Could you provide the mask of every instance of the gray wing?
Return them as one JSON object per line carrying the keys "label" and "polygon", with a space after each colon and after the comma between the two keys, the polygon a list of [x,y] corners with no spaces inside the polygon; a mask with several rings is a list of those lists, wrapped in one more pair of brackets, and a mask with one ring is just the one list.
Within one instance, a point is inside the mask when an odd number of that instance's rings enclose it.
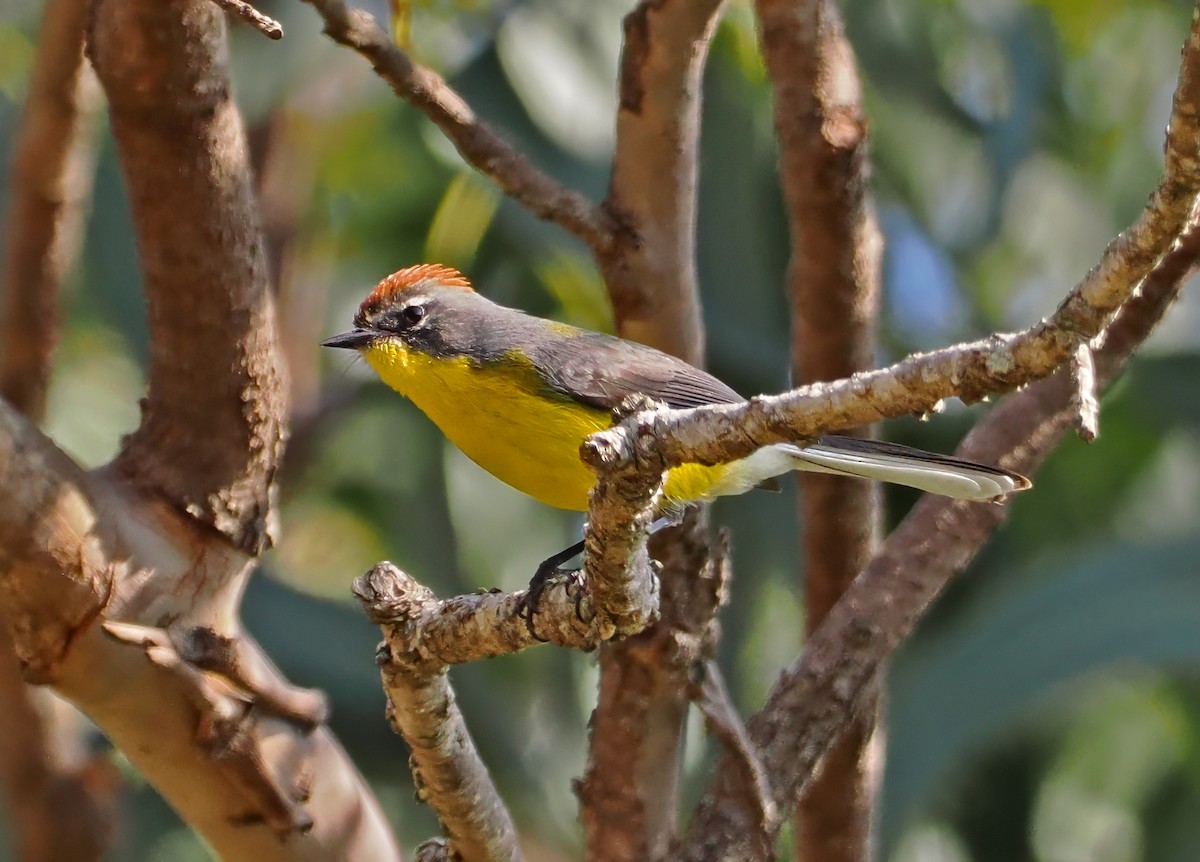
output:
{"label": "gray wing", "polygon": [[581,330],[550,339],[540,339],[526,351],[549,389],[579,402],[610,411],[629,395],[642,394],[678,409],[721,403],[732,403],[744,400],[737,392],[715,377],[675,357],[644,345],[607,335]]}

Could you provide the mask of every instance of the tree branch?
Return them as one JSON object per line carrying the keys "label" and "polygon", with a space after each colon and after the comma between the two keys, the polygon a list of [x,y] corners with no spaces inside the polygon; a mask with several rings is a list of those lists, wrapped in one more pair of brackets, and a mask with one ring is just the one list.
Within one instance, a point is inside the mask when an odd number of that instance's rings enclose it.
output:
{"label": "tree branch", "polygon": [[[535,619],[537,636],[530,632],[521,611],[527,591],[509,593],[493,590],[439,600],[410,576],[384,560],[355,581],[353,589],[374,623],[390,626],[388,640],[395,652],[418,657],[430,667],[443,667],[514,653],[549,640],[561,646],[589,651],[601,642],[589,620],[593,615],[590,598],[582,593],[577,579],[555,581],[543,594]],[[418,593],[421,601],[411,598]]]}
{"label": "tree branch", "polygon": [[[282,440],[280,377],[239,121],[229,96],[220,13],[202,1],[166,3],[101,1],[89,17],[91,52],[110,96],[114,129],[128,177],[151,304],[151,388],[143,425],[114,467],[89,475],[0,401],[0,605],[26,680],[49,685],[81,707],[222,857],[267,860],[397,859],[399,854],[372,796],[322,723],[324,698],[287,686],[237,621],[239,594],[267,533],[272,477]],[[150,495],[134,493],[137,479]]]}
{"label": "tree branch", "polygon": [[83,31],[87,5],[83,0],[53,0],[46,5],[29,88],[14,146],[6,249],[0,303],[0,394],[20,412],[39,421],[43,417],[53,349],[57,340],[59,291],[81,245],[84,216],[91,191],[94,153],[90,132],[97,105],[96,83],[83,58]]}
{"label": "tree branch", "polygon": [[599,699],[592,717],[588,766],[576,790],[583,804],[581,814],[590,859],[640,859],[668,858],[676,830],[679,758],[683,723],[689,703],[697,696],[692,682],[699,667],[713,655],[718,634],[715,614],[726,598],[730,575],[725,538],[715,550],[710,543],[707,520],[693,511],[679,528],[653,536],[653,557],[661,564],[661,619],[641,633],[602,646]]}
{"label": "tree branch", "polygon": [[[98,86],[82,55],[87,4],[81,0],[51,0],[45,7],[27,96],[15,141],[8,220],[9,229],[0,299],[0,396],[36,423],[44,417],[52,354],[59,333],[58,297],[64,280],[77,260],[92,183],[94,160],[94,122],[98,100]],[[0,633],[0,729],[0,770],[16,836],[16,853],[27,862],[100,859],[114,839],[113,821],[119,780],[102,758],[90,755],[83,741],[84,723],[76,711],[48,690],[31,688],[24,682],[7,632]],[[73,812],[64,823],[61,811]]]}
{"label": "tree branch", "polygon": [[191,526],[167,506],[138,502],[102,477],[88,475],[0,401],[0,614],[8,621],[25,678],[47,684],[82,708],[222,858],[269,860],[397,859],[399,854],[374,800],[328,730],[279,713],[271,703],[226,674],[188,661],[188,641],[215,624],[234,631],[247,652],[258,647],[241,633],[228,607],[203,591],[208,579],[225,570],[248,571],[253,559],[227,545],[197,540]]}
{"label": "tree branch", "polygon": [[[807,789],[827,753],[872,697],[871,692],[880,667],[953,575],[964,569],[1006,514],[1007,506],[984,506],[927,495],[916,505],[810,639],[800,660],[778,680],[764,708],[750,722],[749,729],[760,757],[773,765],[773,798],[783,809],[794,803]],[[1033,473],[1074,422],[1069,375],[1065,370],[1026,389],[1001,404],[976,426],[957,453],[962,458],[995,463],[1028,474]],[[1200,258],[1200,231],[1193,227],[1143,283],[1140,293],[1128,302],[1106,333],[1096,359],[1098,382],[1110,382],[1168,309]],[[772,838],[755,831],[757,810],[739,786],[738,764],[724,758],[694,818],[679,859],[754,858],[753,849]]]}
{"label": "tree branch", "polygon": [[[419,799],[432,805],[449,840],[448,856],[465,860],[521,860],[516,828],[478,753],[457,705],[448,679],[447,666],[424,646],[433,629],[425,629],[421,624],[433,614],[444,613],[444,605],[428,590],[385,561],[355,581],[354,589],[371,621],[381,624],[385,637],[378,658],[389,703],[388,716],[395,730],[403,736],[412,753],[411,763]],[[525,628],[519,619],[509,630]]]}
{"label": "tree branch", "polygon": [[621,225],[614,245],[596,255],[615,311],[619,333],[701,365],[703,360],[704,336],[698,296],[695,257],[696,190],[702,76],[710,40],[718,22],[722,0],[647,2],[643,1],[625,18],[615,148],[609,192],[604,207]]}
{"label": "tree branch", "polygon": [[13,841],[14,857],[25,862],[56,862],[61,859],[82,862],[104,859],[112,846],[117,830],[120,775],[105,754],[87,750],[85,721],[74,708],[48,690],[26,685],[7,633],[0,631],[0,718],[0,771],[6,796],[7,814],[16,834]]}
{"label": "tree branch", "polygon": [[341,0],[304,0],[318,11],[325,23],[325,33],[336,42],[354,50],[363,56],[399,96],[424,113],[453,143],[465,160],[484,175],[490,177],[507,194],[539,218],[557,224],[580,239],[598,253],[612,244],[615,230],[613,219],[579,192],[565,188],[529,163],[510,143],[477,116],[467,103],[434,71],[416,63],[379,28],[372,16],[362,10],[352,9]]}
{"label": "tree branch", "polygon": [[1185,47],[1167,135],[1164,175],[1137,220],[1107,245],[1098,264],[1074,287],[1051,317],[1017,334],[1002,335],[913,356],[891,366],[827,384],[815,384],[773,396],[758,396],[745,403],[639,414],[620,427],[597,434],[613,451],[612,466],[633,464],[636,449],[635,438],[650,437],[659,442],[656,451],[668,467],[692,462],[715,464],[743,458],[764,445],[810,439],[826,432],[859,426],[883,419],[936,410],[942,399],[955,396],[969,403],[1012,390],[1049,375],[1070,359],[1079,343],[1098,337],[1113,314],[1128,300],[1188,225],[1200,176],[1200,64],[1200,27],[1195,20]]}
{"label": "tree branch", "polygon": [[[667,351],[699,365],[703,362],[704,340],[695,265],[696,190],[702,75],[710,41],[720,15],[721,0],[641,2],[625,17],[615,149],[606,209],[620,226],[609,249],[594,249],[613,305],[619,334]],[[641,634],[602,647],[599,702],[592,718],[588,765],[578,786],[588,858],[614,860],[663,858],[675,837],[680,743],[695,663],[710,654],[717,632],[712,620],[723,597],[727,569],[724,558],[711,554],[705,514],[692,512],[680,528],[662,531],[651,540],[653,556],[661,565],[661,620]],[[604,515],[592,510],[590,533],[605,529]]]}
{"label": "tree branch", "polygon": [[[780,172],[789,218],[792,253],[787,279],[793,319],[792,355],[793,379],[803,384],[845,377],[873,366],[873,334],[883,249],[870,192],[867,128],[855,59],[835,5],[827,0],[756,0],[762,49],[774,92],[774,123],[780,147]],[[873,554],[879,538],[880,494],[878,484],[807,472],[799,477],[804,558],[805,633],[810,636]],[[847,733],[797,813],[796,859],[853,862],[866,858],[872,792],[863,754],[874,726],[871,710],[864,710],[863,718]]]}
{"label": "tree branch", "polygon": [[217,5],[235,17],[243,21],[264,35],[273,40],[282,39],[284,34],[281,24],[277,21],[263,14],[252,5],[244,0],[211,0]]}
{"label": "tree branch", "polygon": [[216,530],[237,546],[255,553],[271,544],[274,533],[274,478],[285,442],[286,395],[251,177],[241,120],[231,96],[222,15],[212,3],[98,0],[90,22],[89,52],[108,97],[113,130],[129,193],[147,297],[150,329],[149,394],[142,404],[142,425],[127,439],[114,467],[128,480]]}

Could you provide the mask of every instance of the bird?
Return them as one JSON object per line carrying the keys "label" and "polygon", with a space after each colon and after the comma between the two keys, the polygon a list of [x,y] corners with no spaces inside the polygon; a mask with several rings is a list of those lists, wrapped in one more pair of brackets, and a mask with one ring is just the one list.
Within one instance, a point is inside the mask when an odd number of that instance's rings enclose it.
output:
{"label": "bird", "polygon": [[[555,508],[584,511],[597,476],[580,460],[580,446],[589,435],[613,426],[613,411],[630,395],[642,395],[676,409],[745,401],[742,396],[718,378],[674,356],[636,342],[542,318],[494,302],[476,291],[464,274],[446,265],[425,263],[401,269],[380,281],[356,310],[352,329],[322,341],[324,347],[357,351],[389,387],[414,402],[467,457],[507,485]],[[827,434],[814,441],[769,445],[731,464],[684,464],[668,471],[657,513],[670,522],[689,506],[748,491],[794,469],[890,482],[942,495],[976,501],[997,501],[1032,486],[1028,478],[1004,469],[883,441]],[[569,549],[547,560],[538,572],[567,560]]]}

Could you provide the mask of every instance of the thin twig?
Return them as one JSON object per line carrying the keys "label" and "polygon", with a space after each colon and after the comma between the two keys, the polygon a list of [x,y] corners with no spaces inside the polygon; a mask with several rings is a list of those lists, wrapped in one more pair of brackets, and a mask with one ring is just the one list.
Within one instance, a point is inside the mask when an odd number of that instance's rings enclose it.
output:
{"label": "thin twig", "polygon": [[244,0],[211,0],[218,6],[235,17],[241,20],[272,40],[279,40],[283,38],[284,32],[281,24],[277,21],[262,13],[249,3]]}
{"label": "thin twig", "polygon": [[[446,667],[423,648],[427,633],[418,627],[430,616],[431,608],[439,604],[431,592],[388,563],[380,563],[355,583],[355,590],[369,618],[382,623],[385,640],[378,657],[389,703],[388,717],[409,746],[418,798],[432,806],[449,840],[448,857],[483,861],[521,859],[515,826],[476,749],[457,704],[446,673]],[[441,850],[435,843],[425,851],[432,854]],[[514,629],[525,628],[519,619]]]}
{"label": "thin twig", "polygon": [[616,225],[612,218],[579,192],[565,188],[531,164],[503,137],[478,117],[468,104],[434,71],[416,63],[388,37],[368,13],[350,7],[341,0],[305,0],[320,13],[325,23],[325,32],[331,39],[362,54],[398,95],[420,110],[446,134],[467,162],[497,183],[503,191],[538,217],[557,224],[582,240],[598,254],[613,242]]}

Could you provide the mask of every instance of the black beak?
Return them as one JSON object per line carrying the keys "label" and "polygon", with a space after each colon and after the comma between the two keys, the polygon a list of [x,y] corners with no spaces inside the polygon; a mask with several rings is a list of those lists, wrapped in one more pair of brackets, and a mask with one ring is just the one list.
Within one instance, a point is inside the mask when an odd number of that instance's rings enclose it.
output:
{"label": "black beak", "polygon": [[359,349],[368,345],[377,338],[377,334],[368,330],[356,329],[329,338],[321,342],[321,346],[333,348],[352,349]]}

